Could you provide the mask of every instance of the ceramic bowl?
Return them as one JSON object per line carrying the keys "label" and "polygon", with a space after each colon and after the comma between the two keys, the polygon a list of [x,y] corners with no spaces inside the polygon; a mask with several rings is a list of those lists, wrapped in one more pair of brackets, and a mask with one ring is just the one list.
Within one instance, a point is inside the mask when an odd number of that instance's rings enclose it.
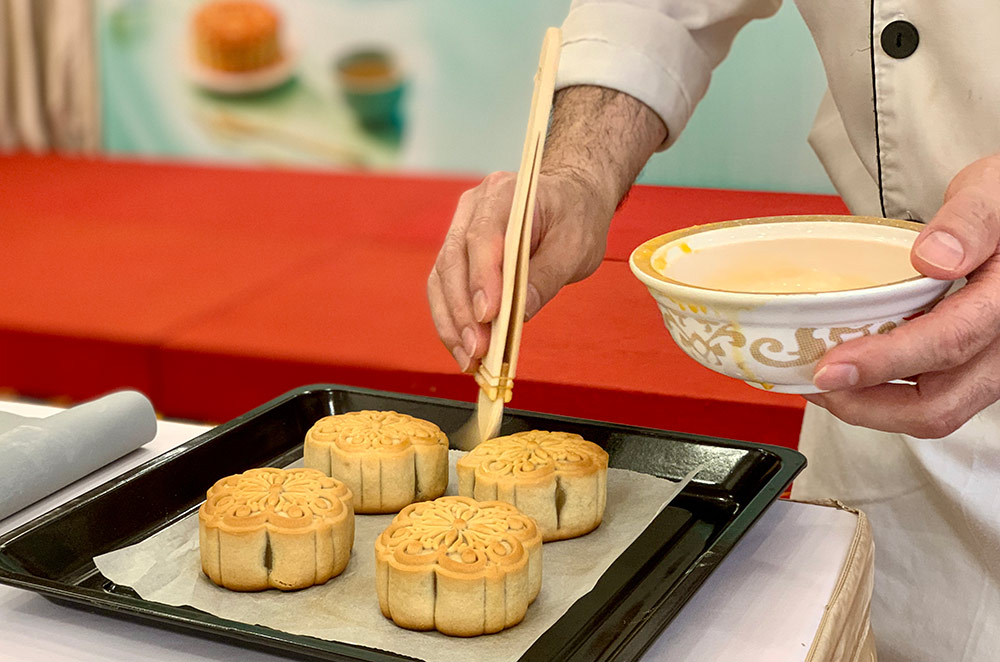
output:
{"label": "ceramic bowl", "polygon": [[650,239],[635,249],[630,256],[631,270],[652,294],[671,337],[686,354],[704,366],[758,388],[781,393],[818,393],[812,381],[816,363],[830,348],[857,337],[885,333],[932,308],[946,293],[951,283],[921,276],[910,264],[909,252],[923,224],[909,221],[857,216],[785,216],[736,220],[690,227]]}

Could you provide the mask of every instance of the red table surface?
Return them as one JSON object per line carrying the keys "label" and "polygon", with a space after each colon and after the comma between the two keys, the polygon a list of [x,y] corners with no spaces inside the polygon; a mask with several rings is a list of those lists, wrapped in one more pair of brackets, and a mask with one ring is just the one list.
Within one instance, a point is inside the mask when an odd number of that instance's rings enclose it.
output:
{"label": "red table surface", "polygon": [[[460,374],[436,336],[426,304],[425,283],[460,193],[477,182],[464,178],[263,169],[116,160],[94,160],[18,154],[0,157],[0,220],[6,249],[0,273],[0,386],[31,397],[86,399],[123,386],[147,392],[163,415],[212,421],[228,420],[290,389],[307,384],[329,382],[466,400],[476,395],[472,378]],[[801,398],[762,392],[698,366],[673,345],[647,292],[628,270],[628,255],[642,240],[683,226],[732,218],[800,213],[847,213],[842,201],[834,196],[637,186],[615,219],[605,260],[593,277],[568,287],[525,327],[512,407],[790,446],[796,445],[803,404]]]}

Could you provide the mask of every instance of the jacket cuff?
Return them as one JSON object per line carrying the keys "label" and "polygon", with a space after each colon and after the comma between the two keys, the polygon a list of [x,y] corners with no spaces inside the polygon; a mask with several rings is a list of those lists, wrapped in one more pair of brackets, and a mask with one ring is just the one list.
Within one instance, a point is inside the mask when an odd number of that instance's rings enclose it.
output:
{"label": "jacket cuff", "polygon": [[650,107],[663,121],[668,129],[668,138],[658,149],[664,150],[676,141],[707,89],[712,69],[711,63],[688,32],[680,23],[657,11],[619,3],[579,5],[570,12],[562,27],[563,39],[556,89],[580,85],[602,86],[628,94]]}

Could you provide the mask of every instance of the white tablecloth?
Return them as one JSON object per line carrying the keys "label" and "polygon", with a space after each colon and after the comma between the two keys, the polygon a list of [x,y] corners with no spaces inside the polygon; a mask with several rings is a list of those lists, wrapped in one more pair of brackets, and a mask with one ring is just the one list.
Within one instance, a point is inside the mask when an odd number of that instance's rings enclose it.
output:
{"label": "white tablecloth", "polygon": [[[780,501],[773,505],[730,553],[648,651],[643,662],[789,662],[804,661],[847,554],[856,526],[856,515],[832,508]],[[31,592],[0,585],[0,660],[15,662],[48,661],[102,662],[160,660],[265,662],[288,658],[243,648],[203,636],[170,631],[153,626],[58,605]],[[0,522],[1,534],[208,429],[202,426],[161,420],[156,438],[143,448]],[[0,401],[0,410],[36,417],[57,409],[14,401]]]}

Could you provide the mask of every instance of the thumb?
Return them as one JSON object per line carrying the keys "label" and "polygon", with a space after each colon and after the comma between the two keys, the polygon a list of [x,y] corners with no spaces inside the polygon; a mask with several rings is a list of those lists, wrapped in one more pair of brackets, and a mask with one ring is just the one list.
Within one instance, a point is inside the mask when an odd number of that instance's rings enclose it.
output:
{"label": "thumb", "polygon": [[958,174],[949,187],[945,202],[915,241],[911,256],[912,265],[924,275],[944,280],[951,280],[964,277],[996,253],[1000,236],[1000,169],[977,161]]}
{"label": "thumb", "polygon": [[571,281],[571,272],[564,252],[557,248],[551,248],[552,242],[547,244],[543,242],[532,257],[529,264],[529,270],[525,309],[525,320],[531,319],[549,301],[555,296],[562,287]]}
{"label": "thumb", "polygon": [[526,296],[525,319],[530,319],[567,284],[579,281],[593,273],[600,264],[603,253],[603,247],[587,242],[584,237],[554,233],[547,236],[538,246],[529,263],[528,283]]}

